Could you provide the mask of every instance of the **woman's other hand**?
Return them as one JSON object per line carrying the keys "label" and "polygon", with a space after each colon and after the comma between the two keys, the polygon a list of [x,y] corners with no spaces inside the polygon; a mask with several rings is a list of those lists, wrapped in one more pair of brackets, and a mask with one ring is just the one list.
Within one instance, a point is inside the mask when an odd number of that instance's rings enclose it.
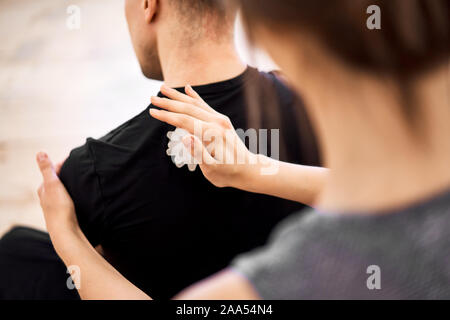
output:
{"label": "woman's other hand", "polygon": [[36,159],[43,178],[43,181],[37,191],[40,201],[41,206],[43,211],[48,231],[56,248],[57,244],[55,240],[59,235],[79,229],[73,202],[67,191],[58,176],[58,171],[59,166],[55,167],[47,155],[47,154],[41,152],[37,154]]}

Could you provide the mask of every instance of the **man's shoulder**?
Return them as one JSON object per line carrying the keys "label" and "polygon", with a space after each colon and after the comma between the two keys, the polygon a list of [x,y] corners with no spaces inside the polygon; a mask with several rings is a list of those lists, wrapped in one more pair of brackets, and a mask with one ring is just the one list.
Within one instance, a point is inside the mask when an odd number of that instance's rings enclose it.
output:
{"label": "man's shoulder", "polygon": [[[134,134],[138,131],[141,132],[145,128],[150,128],[159,124],[160,122],[154,120],[149,114],[149,106],[147,108],[132,118],[123,123],[105,135],[98,139],[94,139],[97,141],[119,145],[126,145],[133,142],[129,136]],[[91,141],[95,141],[92,138]]]}
{"label": "man's shoulder", "polygon": [[265,107],[263,109],[265,113],[270,114],[270,106],[276,105],[278,109],[279,117],[283,118],[290,119],[287,124],[290,126],[297,126],[294,120],[298,117],[306,117],[303,99],[299,93],[291,87],[289,80],[285,77],[283,73],[277,70],[269,71],[260,71],[256,69],[253,69],[245,84],[248,94],[251,98],[253,104],[256,100],[257,105]]}
{"label": "man's shoulder", "polygon": [[255,72],[253,77],[253,81],[260,83],[261,86],[270,86],[276,93],[281,102],[292,103],[294,99],[298,99],[299,97],[295,90],[290,86],[289,81],[285,75],[281,71],[277,70],[267,71],[260,71],[255,69]]}
{"label": "man's shoulder", "polygon": [[[63,182],[71,175],[74,181],[80,180],[78,175],[88,172],[95,173],[103,168],[116,168],[124,164],[137,153],[142,154],[151,152],[158,148],[162,148],[161,140],[164,139],[169,127],[161,122],[151,117],[148,113],[148,108],[134,117],[130,119],[100,138],[87,138],[84,144],[73,149],[62,167],[61,174]],[[147,150],[143,153],[140,151]]]}

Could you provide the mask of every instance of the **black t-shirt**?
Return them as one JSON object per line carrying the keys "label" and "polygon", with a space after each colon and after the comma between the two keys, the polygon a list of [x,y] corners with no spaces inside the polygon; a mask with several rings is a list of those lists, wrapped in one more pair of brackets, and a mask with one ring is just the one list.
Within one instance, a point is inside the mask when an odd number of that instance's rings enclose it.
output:
{"label": "black t-shirt", "polygon": [[[101,244],[109,262],[134,284],[154,298],[170,298],[185,287],[226,267],[236,255],[264,244],[272,228],[281,220],[294,211],[301,209],[300,205],[287,201],[228,188],[216,188],[205,179],[199,168],[193,173],[185,167],[178,169],[166,154],[168,141],[167,132],[175,129],[151,117],[146,108],[143,112],[100,139],[88,139],[85,145],[73,150],[61,170],[61,179],[75,203],[78,220],[83,231],[94,246]],[[236,128],[247,129],[245,88],[247,83],[262,81],[270,84],[279,98],[283,122],[279,135],[286,138],[286,146],[295,151],[288,161],[301,162],[302,143],[292,131],[296,126],[295,118],[298,113],[293,106],[299,101],[286,86],[273,74],[261,73],[249,67],[246,72],[234,79],[194,88],[210,106],[229,117]],[[303,153],[316,153],[315,149]]]}

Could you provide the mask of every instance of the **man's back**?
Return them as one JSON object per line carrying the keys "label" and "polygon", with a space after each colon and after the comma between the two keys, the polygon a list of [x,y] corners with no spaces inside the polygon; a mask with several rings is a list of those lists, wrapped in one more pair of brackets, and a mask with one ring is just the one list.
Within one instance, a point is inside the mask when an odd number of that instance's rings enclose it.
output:
{"label": "man's back", "polygon": [[[99,140],[89,139],[85,145],[74,150],[62,168],[61,179],[67,188],[75,203],[80,226],[93,245],[102,245],[107,259],[129,280],[155,298],[169,298],[187,286],[216,272],[227,266],[234,256],[263,244],[275,224],[294,211],[302,208],[298,204],[266,196],[253,194],[229,188],[219,189],[210,184],[203,176],[199,169],[192,173],[185,168],[178,169],[166,154],[168,139],[165,134],[174,128],[149,117],[148,109]],[[292,99],[290,91],[273,76],[248,69],[242,76],[226,81],[194,88],[213,108],[229,117],[236,128],[247,128],[245,96],[245,82],[269,81],[286,102],[280,106],[288,122],[279,129],[282,137],[284,126],[291,131],[295,123]],[[301,143],[291,135],[286,142],[293,150],[301,150]],[[302,162],[299,156],[287,160]]]}

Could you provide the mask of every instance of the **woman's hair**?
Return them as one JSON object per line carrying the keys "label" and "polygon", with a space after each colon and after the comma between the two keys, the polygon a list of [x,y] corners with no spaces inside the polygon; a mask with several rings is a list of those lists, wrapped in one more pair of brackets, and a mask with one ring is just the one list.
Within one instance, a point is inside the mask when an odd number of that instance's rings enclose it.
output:
{"label": "woman's hair", "polygon": [[[413,130],[417,121],[417,103],[413,86],[415,78],[424,72],[448,62],[450,50],[449,31],[449,0],[276,0],[234,0],[230,2],[240,7],[243,20],[250,40],[254,39],[255,26],[262,27],[282,35],[287,33],[291,35],[304,34],[314,37],[334,55],[351,67],[377,75],[386,76],[396,79],[403,98],[403,112]],[[374,5],[379,7],[380,29],[368,28],[368,19],[372,18]],[[249,105],[253,115],[267,111],[267,106],[255,106],[253,97],[249,97]]]}
{"label": "woman's hair", "polygon": [[[250,34],[254,25],[259,24],[277,32],[305,32],[316,38],[324,44],[342,60],[356,67],[378,73],[397,76],[403,80],[434,66],[441,64],[448,60],[450,47],[449,34],[449,0],[284,0],[280,1],[268,0],[235,0],[240,4],[245,24]],[[379,6],[381,15],[381,29],[368,29],[367,21],[373,12],[366,10],[373,5]]]}

